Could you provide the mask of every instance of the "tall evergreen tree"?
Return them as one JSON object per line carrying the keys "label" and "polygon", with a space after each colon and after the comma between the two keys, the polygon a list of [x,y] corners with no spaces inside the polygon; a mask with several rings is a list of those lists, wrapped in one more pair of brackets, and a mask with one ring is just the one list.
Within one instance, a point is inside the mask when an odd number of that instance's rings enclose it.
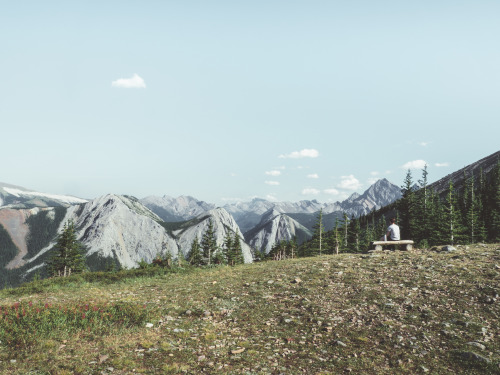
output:
{"label": "tall evergreen tree", "polygon": [[490,209],[489,220],[488,224],[489,232],[488,240],[494,242],[500,241],[500,160],[498,160],[496,166],[492,172],[490,186]]}
{"label": "tall evergreen tree", "polygon": [[202,264],[203,264],[203,256],[202,256],[200,243],[198,238],[197,235],[193,241],[192,240],[189,256],[189,263],[192,265],[198,266]]}
{"label": "tall evergreen tree", "polygon": [[456,194],[453,183],[450,179],[448,187],[448,190],[446,194],[445,207],[445,218],[444,223],[447,228],[445,232],[447,241],[452,245],[460,242],[463,229],[461,225],[460,214],[456,197]]}
{"label": "tall evergreen tree", "polygon": [[408,169],[404,182],[404,184],[401,188],[402,197],[399,202],[398,206],[398,210],[401,216],[400,221],[401,231],[402,237],[408,239],[412,239],[413,235],[413,227],[415,216],[415,194],[413,186],[414,184],[412,178],[411,170]]}
{"label": "tall evergreen tree", "polygon": [[64,225],[62,233],[58,236],[56,244],[51,257],[47,263],[48,271],[49,275],[63,277],[69,276],[73,273],[79,273],[84,271],[85,267],[84,253],[83,245],[76,239],[76,232],[73,221],[69,221]]}
{"label": "tall evergreen tree", "polygon": [[203,255],[207,260],[208,265],[210,265],[212,261],[212,257],[217,250],[217,246],[215,234],[214,225],[212,219],[209,219],[208,227],[204,234],[203,234],[201,243],[201,247],[203,251]]}
{"label": "tall evergreen tree", "polygon": [[233,265],[236,264],[240,264],[244,263],[243,251],[242,249],[241,242],[241,238],[238,232],[239,231],[236,231],[233,238],[232,243],[232,259]]}
{"label": "tall evergreen tree", "polygon": [[320,257],[322,255],[323,239],[324,228],[323,221],[323,215],[322,210],[321,208],[316,218],[316,222],[313,227],[314,232],[313,233],[313,245],[314,249],[312,251],[313,255],[315,255],[319,253]]}

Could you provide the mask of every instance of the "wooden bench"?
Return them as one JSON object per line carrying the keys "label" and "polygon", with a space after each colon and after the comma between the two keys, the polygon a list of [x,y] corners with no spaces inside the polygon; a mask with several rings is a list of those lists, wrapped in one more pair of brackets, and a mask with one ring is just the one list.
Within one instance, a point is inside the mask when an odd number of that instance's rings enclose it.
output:
{"label": "wooden bench", "polygon": [[396,245],[405,245],[405,250],[412,250],[413,248],[414,241],[410,240],[401,240],[397,241],[375,241],[371,243],[375,246],[375,250],[382,250],[383,246]]}

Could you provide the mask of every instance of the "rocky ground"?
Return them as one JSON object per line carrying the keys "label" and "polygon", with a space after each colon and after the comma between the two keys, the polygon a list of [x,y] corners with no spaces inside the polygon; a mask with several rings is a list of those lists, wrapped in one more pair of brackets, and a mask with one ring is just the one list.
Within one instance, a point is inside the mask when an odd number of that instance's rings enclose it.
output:
{"label": "rocky ground", "polygon": [[0,372],[13,374],[71,374],[163,374],[167,373],[210,374],[427,374],[500,374],[500,296],[500,245],[470,245],[407,251],[375,251],[365,254],[345,254],[206,269],[198,269],[174,275],[128,279],[112,284],[86,283],[47,288],[37,295],[11,291],[0,292],[3,307],[17,302],[40,301],[62,308],[79,304],[115,303],[147,304],[154,312],[144,324],[99,335],[87,332],[42,337],[28,349],[14,350],[4,343],[0,343]]}

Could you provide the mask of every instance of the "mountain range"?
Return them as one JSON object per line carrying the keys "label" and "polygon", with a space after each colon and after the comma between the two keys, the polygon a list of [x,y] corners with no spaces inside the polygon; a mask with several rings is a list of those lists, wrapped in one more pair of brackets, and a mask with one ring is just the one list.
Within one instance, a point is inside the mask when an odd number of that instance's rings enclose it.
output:
{"label": "mountain range", "polygon": [[[140,261],[151,262],[156,256],[170,253],[173,258],[188,256],[191,244],[195,238],[201,239],[211,220],[218,246],[222,246],[225,236],[239,233],[245,262],[252,262],[255,250],[268,253],[276,242],[295,238],[300,243],[310,238],[319,211],[322,210],[325,230],[331,229],[336,219],[340,218],[345,214],[356,217],[388,205],[401,197],[401,189],[385,179],[381,179],[368,188],[363,194],[355,193],[342,202],[321,203],[315,200],[305,200],[297,202],[276,202],[256,198],[250,201],[228,204],[222,207],[187,196],[174,197],[167,196],[159,197],[151,196],[141,199],[130,196],[110,194],[90,200],[69,196],[43,193],[0,182],[0,285],[14,285],[23,280],[29,280],[37,272],[43,272],[43,267],[55,242],[65,223],[69,220],[74,221],[78,239],[85,245],[87,262],[91,270],[105,269],[111,263],[129,268],[137,266]],[[481,169],[486,173],[494,166],[500,156],[498,152],[430,185],[436,189],[445,185],[451,178],[459,185],[465,171],[477,175]]]}

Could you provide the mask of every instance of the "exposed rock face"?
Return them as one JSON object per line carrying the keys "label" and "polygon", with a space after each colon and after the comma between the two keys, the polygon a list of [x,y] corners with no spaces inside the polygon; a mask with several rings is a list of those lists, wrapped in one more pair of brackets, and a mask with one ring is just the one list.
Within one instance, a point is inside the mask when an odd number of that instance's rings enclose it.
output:
{"label": "exposed rock face", "polygon": [[64,221],[68,219],[73,219],[78,230],[78,239],[89,248],[87,256],[97,253],[102,257],[116,257],[122,266],[131,268],[137,266],[137,262],[144,260],[148,263],[168,248],[173,257],[177,257],[178,249],[176,242],[159,223],[159,217],[141,204],[134,198],[110,194],[96,199],[84,205],[80,208],[74,207],[70,208]]}
{"label": "exposed rock face", "polygon": [[250,230],[260,223],[263,217],[262,216],[271,209],[281,213],[315,213],[326,206],[315,200],[310,201],[304,200],[295,203],[289,202],[273,202],[262,199],[256,198],[249,202],[240,202],[223,206],[233,216],[240,227],[245,232]]}
{"label": "exposed rock face", "polygon": [[191,245],[196,237],[201,241],[203,235],[207,229],[211,219],[214,227],[214,228],[217,245],[221,247],[223,246],[224,239],[228,233],[232,236],[236,233],[240,233],[243,256],[245,263],[249,263],[253,261],[253,257],[250,246],[245,242],[239,227],[231,215],[224,208],[218,208],[209,211],[198,216],[193,221],[193,225],[186,228],[176,230],[172,233],[178,238],[177,243],[182,253],[186,258],[189,253]]}
{"label": "exposed rock face", "polygon": [[70,196],[53,194],[42,193],[29,190],[21,187],[0,182],[0,207],[19,208],[47,207],[62,206],[66,207],[72,205],[79,204],[87,202],[87,200]]}
{"label": "exposed rock face", "polygon": [[[197,235],[199,239],[207,229],[209,219],[213,220],[217,245],[222,246],[226,233],[241,233],[232,216],[223,209],[215,209],[199,216],[191,222],[183,223],[180,229],[170,232],[161,225],[161,219],[149,209],[141,204],[136,198],[109,194],[93,200],[85,204],[68,208],[57,232],[61,234],[64,224],[69,220],[73,220],[77,231],[77,239],[83,243],[87,250],[86,256],[96,256],[105,259],[115,258],[123,267],[131,268],[136,267],[138,262],[143,260],[149,263],[158,255],[165,255],[167,251],[175,258],[179,256],[187,256],[192,242]],[[25,224],[26,217],[41,210],[37,208],[32,210],[22,210],[4,209],[0,210],[0,223],[7,228],[9,234],[20,251],[18,255],[11,263],[12,267],[25,265],[27,269],[34,270],[42,265],[41,256],[51,249],[55,244],[56,236],[51,243],[29,259],[25,257],[27,253],[26,239],[30,229]],[[245,262],[252,262],[253,258],[251,248],[242,239],[241,243]]]}
{"label": "exposed rock face", "polygon": [[356,217],[366,214],[373,210],[379,209],[401,198],[401,192],[400,188],[389,182],[386,178],[379,180],[375,183],[361,195],[355,193],[345,201],[339,204],[340,208],[340,211],[346,212],[349,216],[353,215]]}
{"label": "exposed rock face", "polygon": [[295,220],[282,213],[272,208],[264,214],[260,223],[257,227],[245,234],[245,237],[250,245],[254,248],[269,253],[275,244],[283,240],[288,241],[295,237],[297,237],[299,243],[312,236],[312,233],[306,228]]}
{"label": "exposed rock face", "polygon": [[163,221],[170,222],[185,221],[193,218],[207,211],[214,209],[215,205],[201,201],[189,196],[182,196],[175,198],[166,195],[162,197],[149,196],[140,200],[141,203],[159,216]]}

